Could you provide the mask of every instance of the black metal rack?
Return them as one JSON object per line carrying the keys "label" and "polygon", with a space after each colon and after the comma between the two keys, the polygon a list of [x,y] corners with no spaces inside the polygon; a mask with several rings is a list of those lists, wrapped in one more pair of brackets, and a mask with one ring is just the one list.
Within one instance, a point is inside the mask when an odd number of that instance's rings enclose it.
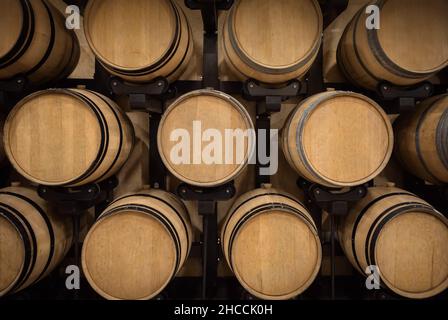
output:
{"label": "black metal rack", "polygon": [[129,99],[129,104],[132,110],[146,111],[148,113],[149,125],[149,176],[150,186],[154,188],[166,189],[166,169],[157,150],[157,133],[159,125],[165,106],[165,102],[168,98],[173,95],[169,88],[169,82],[164,78],[159,78],[149,83],[141,85],[130,84],[116,77],[111,77],[109,81],[109,85],[113,94],[119,96],[126,95]]}
{"label": "black metal rack", "polygon": [[[234,0],[185,0],[186,6],[192,10],[200,10],[203,22],[203,75],[201,81],[177,81],[170,84],[164,77],[145,84],[132,84],[110,75],[96,62],[94,79],[65,80],[56,85],[63,87],[74,87],[80,84],[109,96],[127,96],[132,109],[148,112],[150,149],[149,174],[151,187],[165,189],[167,173],[157,149],[157,133],[160,120],[165,108],[166,101],[184,93],[203,88],[212,88],[230,94],[241,94],[246,100],[255,101],[257,110],[256,129],[270,130],[271,126],[271,114],[281,111],[281,104],[290,98],[310,96],[323,91],[327,88],[341,89],[361,92],[384,105],[387,113],[403,113],[415,108],[417,101],[428,97],[439,91],[429,81],[407,89],[382,82],[376,92],[370,92],[344,84],[324,84],[322,68],[323,52],[321,48],[314,64],[304,81],[293,81],[279,88],[271,88],[261,85],[254,80],[249,80],[244,83],[237,81],[223,81],[219,78],[217,37],[218,14],[219,10],[229,10]],[[198,215],[203,217],[203,232],[201,241],[203,274],[202,279],[202,298],[213,298],[216,287],[219,252],[219,243],[216,206],[218,201],[223,201],[233,198],[236,192],[233,182],[214,188],[199,188],[185,184],[178,185],[177,192],[182,199],[198,201]],[[84,210],[95,207],[98,215],[112,199],[113,189],[119,184],[115,177],[98,184],[92,184],[77,188],[56,188],[43,186],[39,186],[39,194],[42,198],[54,202],[63,214],[72,216],[74,224],[75,244],[74,252],[76,264],[79,265],[79,253],[78,241],[81,215]],[[369,184],[353,187],[348,191],[335,190],[300,179],[297,186],[305,191],[307,201],[320,232],[322,216],[323,212],[328,212],[330,218],[331,248],[331,297],[335,298],[336,293],[335,272],[335,218],[347,214],[352,203],[360,199],[366,195]],[[8,81],[0,81],[0,104],[10,107],[28,91],[27,79],[20,76]],[[446,187],[427,186],[424,182],[410,178],[409,184],[410,190],[428,197],[436,191],[441,206],[447,207],[448,192]],[[257,156],[256,171],[256,186],[271,182],[268,175],[260,175],[259,169],[270,165],[261,163]],[[347,0],[331,1],[324,2],[326,6],[337,6],[335,12],[341,12],[347,5]],[[84,8],[87,0],[70,1]],[[334,17],[324,17],[325,25],[329,24]]]}
{"label": "black metal rack", "polygon": [[236,192],[233,181],[222,186],[211,188],[199,188],[185,184],[179,184],[177,191],[178,194],[183,200],[198,201],[198,214],[203,218],[203,235],[200,243],[202,246],[202,265],[203,269],[202,282],[202,299],[212,298],[216,290],[216,286],[219,257],[220,244],[218,235],[217,212],[217,202],[228,200],[234,197]]}
{"label": "black metal rack", "polygon": [[322,216],[324,212],[328,213],[330,220],[330,237],[331,251],[330,255],[331,273],[331,299],[335,299],[336,295],[335,270],[336,242],[336,233],[335,218],[346,216],[349,212],[350,207],[352,204],[366,196],[369,183],[349,188],[347,191],[343,191],[326,187],[315,183],[311,183],[303,179],[299,179],[297,184],[305,193],[306,201],[317,224],[320,238],[323,239],[321,230],[322,222]]}
{"label": "black metal rack", "polygon": [[[113,199],[113,191],[118,185],[118,179],[114,176],[99,183],[94,183],[85,185],[78,187],[67,188],[63,187],[53,187],[41,185],[38,188],[38,193],[40,197],[52,203],[57,209],[58,214],[71,217],[73,224],[73,260],[75,265],[80,267],[80,251],[79,244],[82,218],[88,209],[95,207],[95,216],[98,217],[101,213]],[[78,290],[74,290],[74,298],[78,299]]]}
{"label": "black metal rack", "polygon": [[[127,82],[115,77],[109,77],[108,84],[106,91],[116,96],[127,96],[131,109],[149,112],[149,139],[150,143],[149,166],[150,185],[154,188],[166,189],[166,169],[158,151],[157,138],[159,123],[164,111],[166,100],[174,98],[179,95],[187,92],[203,88],[210,88],[232,93],[241,93],[241,86],[240,82],[220,82],[218,68],[217,35],[217,18],[219,10],[227,10],[233,5],[233,0],[213,1],[206,1],[186,0],[185,4],[192,10],[201,10],[204,31],[203,44],[203,72],[202,81],[177,81],[171,84],[164,78],[159,78],[149,83],[143,84],[135,84]],[[198,201],[198,215],[203,217],[203,233],[201,241],[203,266],[202,287],[202,298],[212,298],[216,286],[219,244],[216,206],[218,201],[231,199],[235,194],[233,182],[219,187],[211,188],[199,188],[183,184],[178,187],[178,195],[185,200]],[[97,63],[96,74],[104,79],[104,69]]]}

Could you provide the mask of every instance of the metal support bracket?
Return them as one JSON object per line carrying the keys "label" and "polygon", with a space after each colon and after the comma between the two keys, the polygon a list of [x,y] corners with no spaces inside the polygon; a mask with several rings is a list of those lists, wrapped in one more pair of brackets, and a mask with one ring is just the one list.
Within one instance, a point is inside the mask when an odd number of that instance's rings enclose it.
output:
{"label": "metal support bracket", "polygon": [[[267,136],[265,137],[270,137],[271,122],[271,115],[281,111],[282,102],[290,98],[299,96],[305,92],[302,91],[303,87],[299,80],[292,81],[283,87],[275,88],[271,88],[260,85],[257,81],[250,79],[243,86],[243,97],[248,100],[252,101],[256,101],[256,108],[257,112],[256,121],[256,133],[265,132]],[[266,175],[261,175],[261,169],[270,167],[270,163],[262,164],[259,158],[259,143],[256,143],[256,151],[257,157],[255,177],[257,187],[260,187],[261,185],[270,183],[270,176]],[[268,138],[267,139],[266,144],[266,156],[270,156],[270,144]]]}
{"label": "metal support bracket", "polygon": [[348,191],[342,191],[328,188],[317,184],[311,183],[303,179],[299,179],[297,185],[304,191],[309,203],[312,204],[313,211],[315,216],[321,214],[317,221],[320,234],[321,232],[322,215],[324,211],[328,213],[330,218],[331,264],[331,298],[335,299],[336,295],[335,288],[335,256],[336,246],[335,241],[336,237],[335,216],[345,216],[348,214],[351,204],[358,201],[366,196],[369,184],[366,184],[350,188]]}
{"label": "metal support bracket", "polygon": [[151,187],[155,188],[166,189],[166,178],[167,172],[158,150],[157,141],[158,129],[161,118],[164,111],[165,100],[169,98],[173,91],[170,89],[168,80],[164,78],[158,78],[149,83],[143,84],[134,84],[128,83],[116,77],[112,77],[109,81],[110,87],[113,94],[121,96],[126,95],[129,97],[129,105],[134,110],[146,111],[148,113],[149,123],[149,181]]}
{"label": "metal support bracket", "polygon": [[115,95],[121,96],[125,95],[129,96],[129,103],[132,109],[139,110],[145,110],[149,112],[162,113],[163,111],[160,102],[168,98],[165,96],[169,91],[169,84],[167,79],[163,78],[159,78],[149,83],[141,84],[132,84],[115,77],[111,77],[109,81],[111,92]]}
{"label": "metal support bracket", "polygon": [[233,182],[222,186],[210,188],[199,188],[184,184],[179,185],[177,192],[183,200],[198,201],[198,213],[203,219],[202,255],[202,265],[203,269],[202,284],[202,298],[207,299],[212,297],[216,291],[218,263],[219,259],[219,243],[217,219],[217,202],[228,200],[234,197],[236,192]]}
{"label": "metal support bracket", "polygon": [[[59,214],[71,216],[73,223],[73,246],[74,262],[76,266],[80,266],[80,249],[79,240],[81,219],[85,211],[90,208],[95,207],[95,213],[97,217],[113,199],[113,191],[118,185],[118,179],[114,176],[97,184],[91,184],[79,187],[68,188],[58,187],[52,187],[40,185],[38,188],[38,193],[40,197],[54,204]],[[74,290],[74,299],[78,299],[78,290]]]}
{"label": "metal support bracket", "polygon": [[425,82],[412,87],[405,87],[407,88],[392,85],[391,83],[383,82],[378,85],[377,94],[380,99],[386,103],[385,107],[387,112],[391,114],[398,114],[414,110],[415,107],[418,100],[426,99],[432,95],[434,91],[434,86],[429,82]]}

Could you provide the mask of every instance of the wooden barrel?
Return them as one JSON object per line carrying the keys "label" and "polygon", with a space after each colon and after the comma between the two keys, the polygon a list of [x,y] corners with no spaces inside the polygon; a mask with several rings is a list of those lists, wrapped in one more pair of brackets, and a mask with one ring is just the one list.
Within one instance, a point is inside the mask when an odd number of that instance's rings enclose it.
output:
{"label": "wooden barrel", "polygon": [[2,164],[6,157],[4,148],[3,137],[4,121],[1,117],[0,119],[0,165]]}
{"label": "wooden barrel", "polygon": [[191,31],[186,17],[182,10],[173,0],[129,0],[125,1],[119,0],[90,0],[86,8],[84,18],[84,27],[87,40],[91,48],[99,61],[109,72],[126,80],[137,82],[143,82],[152,80],[158,77],[165,77],[169,80],[175,80],[185,68],[189,61],[193,51],[193,41]]}
{"label": "wooden barrel", "polygon": [[74,32],[66,29],[64,16],[50,3],[46,0],[1,0],[0,5],[0,30],[2,30],[2,36],[0,40],[0,80],[9,79],[19,75],[24,75],[31,83],[43,83],[64,78],[72,72],[78,63],[80,52],[78,41]]}
{"label": "wooden barrel", "polygon": [[64,218],[54,213],[44,200],[39,198],[34,190],[21,187],[9,187],[0,190],[0,297],[23,289],[39,281],[51,272],[62,260],[70,248],[72,241],[72,235],[73,227],[70,219]]}
{"label": "wooden barrel", "polygon": [[26,178],[36,183],[54,186],[77,186],[106,179],[116,173],[121,167],[129,156],[133,143],[134,134],[132,125],[127,117],[113,101],[97,93],[87,90],[65,89],[54,89],[37,92],[27,97],[16,105],[7,118],[4,131],[5,150],[8,158],[17,171]]}
{"label": "wooden barrel", "polygon": [[350,81],[360,86],[370,89],[376,89],[380,81],[387,81],[396,85],[406,86],[418,83],[429,78],[448,65],[448,38],[445,33],[448,28],[448,21],[445,16],[448,11],[448,2],[444,0],[430,0],[426,1],[416,0],[377,0],[372,3],[380,7],[380,29],[366,29],[366,21],[369,16],[366,12],[366,7],[362,8],[348,25],[340,41],[338,51],[338,63],[341,70]]}
{"label": "wooden barrel", "polygon": [[248,292],[261,299],[279,300],[293,298],[306,290],[314,280],[318,273],[321,263],[321,246],[316,227],[311,216],[300,202],[291,196],[276,189],[265,188],[251,191],[238,198],[230,210],[222,229],[221,241],[224,254],[230,267],[241,284]]}
{"label": "wooden barrel", "polygon": [[316,59],[321,43],[323,28],[323,20],[320,6],[316,0],[238,0],[233,6],[228,15],[222,31],[223,53],[229,66],[242,78],[253,78],[265,83],[283,83],[293,79],[303,77]]}
{"label": "wooden barrel", "polygon": [[159,190],[146,190],[137,194],[125,196],[113,202],[98,219],[89,232],[84,242],[82,253],[82,265],[86,278],[95,291],[106,299],[138,300],[151,299],[159,294],[179,271],[189,254],[192,240],[192,234],[187,210],[183,203],[172,194]]}
{"label": "wooden barrel", "polygon": [[[191,92],[179,98],[166,110],[161,120],[158,132],[158,146],[161,157],[168,170],[179,179],[192,185],[206,187],[221,185],[233,179],[244,170],[250,158],[253,145],[253,124],[247,111],[236,99],[222,92],[207,89]],[[213,150],[212,146],[217,146],[221,150]]]}
{"label": "wooden barrel", "polygon": [[389,161],[393,148],[393,132],[389,119],[383,110],[372,100],[362,95],[350,92],[334,91],[329,91],[311,97],[301,102],[288,118],[282,133],[282,145],[285,156],[291,166],[305,179],[330,187],[340,187],[360,185],[372,179],[382,171]]}
{"label": "wooden barrel", "polygon": [[441,95],[427,100],[420,104],[414,112],[400,116],[394,125],[396,131],[395,154],[405,168],[411,173],[426,181],[436,184],[443,184],[448,183],[448,95]]}
{"label": "wooden barrel", "polygon": [[348,258],[355,268],[364,275],[368,266],[376,266],[379,272],[382,285],[402,296],[415,299],[432,297],[445,290],[448,286],[448,220],[427,203],[409,192],[396,188],[376,187],[370,189],[366,197],[354,206],[348,215],[340,224],[338,228],[340,243]]}

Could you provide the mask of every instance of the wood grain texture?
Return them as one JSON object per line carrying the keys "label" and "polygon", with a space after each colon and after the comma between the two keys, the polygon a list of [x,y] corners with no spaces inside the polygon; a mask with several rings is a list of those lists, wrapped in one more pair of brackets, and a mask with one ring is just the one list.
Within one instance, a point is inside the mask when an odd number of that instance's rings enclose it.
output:
{"label": "wood grain texture", "polygon": [[385,80],[397,85],[411,85],[428,79],[448,65],[448,35],[444,30],[448,30],[448,22],[445,14],[448,10],[448,3],[443,0],[432,0],[423,2],[416,0],[405,1],[399,0],[380,0],[375,2],[381,9],[381,25],[379,30],[368,30],[365,26],[365,11],[364,7],[357,13],[346,29],[340,41],[338,62],[341,69],[349,80],[363,87],[370,89],[375,89],[379,82]]}
{"label": "wood grain texture", "polygon": [[235,275],[243,287],[258,298],[277,300],[289,299],[298,295],[307,289],[315,278],[320,268],[321,260],[321,246],[313,220],[303,205],[296,199],[276,189],[265,188],[251,191],[238,198],[230,209],[229,214],[223,225],[221,235],[223,251],[227,261]]}
{"label": "wood grain texture", "polygon": [[0,28],[6,36],[1,38],[0,45],[0,79],[9,79],[20,74],[26,75],[29,81],[33,83],[44,83],[61,79],[67,77],[76,66],[79,59],[79,44],[75,34],[65,28],[65,19],[57,9],[49,2],[45,0],[31,1],[24,1],[22,6],[19,1],[9,1],[1,1],[0,7],[1,23]]}
{"label": "wood grain texture", "polygon": [[363,274],[367,266],[376,265],[379,270],[382,284],[401,296],[417,299],[433,297],[448,288],[448,220],[426,202],[403,190],[391,187],[376,187],[369,189],[367,197],[357,203],[346,218],[341,222],[338,229],[340,242],[348,258],[355,268]]}
{"label": "wood grain texture", "polygon": [[395,124],[396,135],[395,152],[401,164],[410,173],[422,179],[435,184],[443,184],[448,182],[448,152],[447,154],[448,132],[447,124],[448,118],[448,95],[441,95],[429,99],[420,104],[416,110],[410,114],[405,114],[399,117]]}
{"label": "wood grain texture", "polygon": [[192,235],[189,219],[184,204],[173,195],[164,191],[156,190],[145,190],[133,195],[123,196],[112,203],[99,218],[86,237],[82,252],[82,261],[83,269],[87,279],[96,292],[108,299],[144,300],[153,298],[162,291],[183,265],[188,256],[191,245]]}
{"label": "wood grain texture", "polygon": [[[170,172],[180,180],[198,186],[214,186],[226,183],[236,177],[248,163],[249,155],[249,140],[242,138],[241,151],[237,150],[237,139],[233,139],[233,164],[226,164],[224,159],[226,155],[224,149],[225,144],[226,130],[241,130],[240,137],[248,130],[253,129],[252,120],[243,106],[235,99],[228,95],[218,91],[206,89],[192,92],[181,97],[170,105],[164,114],[160,123],[158,138],[158,147],[163,161]],[[195,156],[194,139],[201,138],[193,130],[193,121],[201,122],[202,132],[197,133],[201,135],[205,130],[212,129],[216,130],[222,137],[221,145],[223,149],[222,156],[222,163],[207,164],[202,158],[196,164],[194,160]],[[175,164],[171,157],[172,150],[180,141],[171,141],[171,135],[174,131],[179,129],[188,131],[189,137],[189,164]],[[200,141],[203,150],[211,142]],[[237,162],[237,151],[241,153],[242,163]]]}
{"label": "wood grain texture", "polygon": [[94,0],[88,3],[84,18],[84,27],[87,41],[98,59],[109,72],[127,80],[139,82],[149,81],[161,76],[166,77],[172,80],[176,79],[188,63],[193,51],[193,42],[190,28],[185,15],[180,7],[170,0],[137,0],[125,1],[121,0],[103,1]]}
{"label": "wood grain texture", "polygon": [[313,0],[240,0],[235,3],[227,16],[225,24],[222,28],[223,54],[231,68],[243,77],[253,78],[265,83],[281,83],[296,78],[300,78],[308,71],[317,55],[321,43],[322,25],[322,15],[318,3]]}
{"label": "wood grain texture", "polygon": [[331,24],[324,30],[323,39],[323,70],[324,82],[329,83],[345,83],[346,79],[339,69],[337,62],[337,48],[345,29],[353,18],[353,17],[361,8],[366,6],[371,0],[349,0],[346,10],[345,10],[333,20]]}
{"label": "wood grain texture", "polygon": [[382,171],[389,161],[393,147],[393,132],[389,119],[382,109],[373,101],[364,96],[349,92],[334,91],[318,94],[304,101],[291,113],[282,133],[282,147],[286,158],[292,167],[304,178],[331,187],[353,186],[364,183],[372,179]]}
{"label": "wood grain texture", "polygon": [[137,111],[133,112],[128,112],[127,115],[133,124],[135,135],[135,141],[133,150],[126,162],[117,174],[117,177],[120,183],[114,191],[114,197],[120,197],[126,194],[135,193],[143,189],[150,184],[149,179],[149,126],[148,115],[146,112]]}
{"label": "wood grain texture", "polygon": [[[20,187],[10,187],[0,190],[0,297],[9,293],[20,291],[42,279],[50,273],[62,260],[72,245],[72,226],[70,218],[63,218],[54,212],[50,206],[38,196],[36,190]],[[26,258],[25,247],[28,247],[30,256],[35,258],[34,266],[31,262],[30,258]],[[26,276],[22,277],[22,271],[27,271]],[[51,242],[52,233],[55,241]],[[36,245],[31,240],[34,236]]]}
{"label": "wood grain texture", "polygon": [[[83,25],[83,15],[80,18],[80,28],[73,30],[74,33],[78,39],[80,54],[78,63],[68,78],[73,79],[93,79],[95,70],[95,57],[89,46],[85,37]],[[68,5],[62,0],[48,0],[62,15],[67,16],[66,10]]]}
{"label": "wood grain texture", "polygon": [[73,89],[54,89],[34,93],[20,102],[8,116],[5,126],[5,134],[4,138],[7,156],[17,171],[31,181],[46,185],[66,185],[73,186],[106,179],[118,171],[127,159],[133,146],[133,127],[126,115],[109,99],[92,91]]}

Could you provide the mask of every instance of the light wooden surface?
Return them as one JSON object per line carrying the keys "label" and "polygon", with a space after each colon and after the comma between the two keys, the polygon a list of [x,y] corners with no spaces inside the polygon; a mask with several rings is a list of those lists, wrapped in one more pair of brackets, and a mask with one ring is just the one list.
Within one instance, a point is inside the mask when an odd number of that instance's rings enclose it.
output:
{"label": "light wooden surface", "polygon": [[124,1],[120,0],[104,1],[93,0],[88,3],[85,13],[84,24],[86,38],[96,56],[107,70],[114,74],[131,81],[149,81],[159,76],[163,76],[173,80],[178,77],[190,59],[193,49],[193,43],[190,28],[182,9],[170,0],[138,0]]}
{"label": "light wooden surface", "polygon": [[338,187],[359,185],[372,179],[382,171],[390,158],[393,147],[393,131],[388,118],[382,109],[373,101],[359,94],[349,92],[329,91],[311,97],[301,103],[291,114],[282,133],[282,146],[287,160],[298,173],[309,180],[331,187]]}
{"label": "light wooden surface", "polygon": [[[80,54],[79,61],[72,73],[69,76],[69,78],[76,79],[91,79],[94,77],[95,65],[95,57],[89,46],[85,37],[83,25],[83,15],[80,18],[80,28],[73,30],[78,40],[80,48]],[[62,15],[67,16],[66,12],[67,4],[62,0],[48,0]]]}
{"label": "light wooden surface", "polygon": [[[200,80],[202,75],[202,23],[199,11],[186,9],[182,0],[176,0],[177,5],[183,8],[192,30],[194,45],[194,52],[189,64],[180,79],[189,80]],[[124,175],[120,175],[121,182],[117,194],[121,195],[128,192],[134,192],[148,184],[146,170],[148,166],[144,156],[137,160],[139,152],[135,150],[134,156],[122,171]],[[280,161],[279,172],[272,179],[273,185],[299,196],[300,191],[295,185],[298,174],[289,166],[280,150]],[[84,32],[81,24],[81,30],[75,30],[81,43],[81,60],[71,77],[76,78],[93,78],[94,56],[84,39]],[[236,179],[237,193],[236,197],[254,188],[254,165],[249,165]],[[378,182],[401,179],[402,169],[392,160],[383,174],[377,178]],[[219,49],[220,76],[222,80],[237,80],[238,78],[228,66],[222,53],[222,41],[219,40]],[[273,115],[273,127],[282,129],[285,118],[294,107],[296,102],[283,104],[282,112]],[[187,203],[197,238],[202,227],[202,220],[197,214],[196,204],[192,202]],[[218,220],[221,221],[226,215],[230,206],[234,202],[235,198],[228,201],[218,203]],[[255,107],[254,103],[243,101],[254,122]],[[142,153],[147,154],[147,141],[142,144],[137,140],[136,149],[143,149]],[[66,5],[60,0],[51,0],[64,13]],[[225,20],[226,12],[221,12],[219,22],[221,28]],[[171,182],[170,189],[174,191],[178,182],[170,176]],[[137,117],[139,122],[146,125],[146,119]],[[324,41],[335,41],[326,35]],[[195,274],[200,274],[201,270],[195,267]],[[327,63],[328,59],[324,57],[324,62]],[[337,48],[333,47],[334,55]],[[128,107],[123,103],[122,108]],[[217,36],[221,38],[221,32]]]}
{"label": "light wooden surface", "polygon": [[[0,297],[11,292],[17,292],[39,281],[51,272],[62,260],[72,245],[72,226],[70,218],[64,218],[53,212],[46,202],[41,199],[34,190],[21,187],[11,187],[0,190],[0,241]],[[36,258],[34,266],[25,257],[25,236],[21,230],[25,230],[27,237],[36,239],[36,247],[30,242],[30,254]],[[5,217],[5,212],[12,214],[22,227],[21,229]],[[27,270],[26,278],[19,277],[23,270]],[[54,244],[51,243],[51,231],[54,235]],[[49,226],[42,216],[48,217]],[[41,215],[37,208],[42,211]],[[16,214],[15,209],[20,215]]]}
{"label": "light wooden surface", "polygon": [[[242,134],[254,126],[245,108],[235,99],[221,92],[210,90],[201,90],[184,95],[170,105],[164,114],[159,126],[158,143],[159,151],[163,161],[172,174],[181,180],[197,186],[214,186],[226,183],[238,175],[248,163],[249,151],[248,139],[244,139],[241,144],[242,148],[237,149],[237,139],[233,139],[232,147],[233,157],[232,164],[225,164],[225,130],[242,130]],[[222,164],[217,163],[207,164],[201,156],[196,164],[194,159],[197,155],[193,146],[194,140],[200,138],[194,135],[203,133],[206,129],[213,129],[220,133],[222,139],[221,143],[222,149]],[[171,141],[171,136],[174,130],[186,130],[189,134],[189,164],[175,164],[171,158],[172,149],[181,141]],[[202,132],[193,133],[193,121],[201,122]],[[203,151],[211,142],[201,141]],[[237,162],[237,152],[242,152],[241,163]]]}
{"label": "light wooden surface", "polygon": [[151,299],[161,292],[179,270],[188,256],[191,247],[192,235],[190,224],[184,205],[174,195],[158,190],[145,190],[133,195],[128,195],[114,201],[104,212],[89,232],[84,242],[82,253],[82,262],[84,273],[91,286],[103,297],[109,299]]}
{"label": "light wooden surface", "polygon": [[251,191],[238,198],[230,210],[228,217],[223,223],[221,236],[224,255],[235,275],[243,287],[249,292],[259,298],[278,300],[291,298],[305,291],[313,281],[320,269],[321,257],[321,246],[314,223],[306,209],[299,201],[276,189],[265,188]]}
{"label": "light wooden surface", "polygon": [[[6,36],[1,38],[0,45],[0,57],[5,59],[0,65],[0,79],[8,79],[21,74],[25,74],[31,83],[42,83],[60,79],[69,75],[77,64],[79,57],[79,45],[73,32],[66,29],[64,17],[48,1],[25,1],[26,7],[22,7],[18,1],[5,0],[0,3],[0,28]],[[29,28],[25,28],[23,36],[23,44],[19,41],[22,28],[25,23],[29,23]],[[29,17],[28,21],[24,21],[24,12],[28,12]],[[52,22],[54,26],[54,38],[52,38]],[[29,46],[25,45],[29,38]],[[16,43],[20,46],[15,47]]]}
{"label": "light wooden surface", "polygon": [[135,140],[134,147],[128,159],[123,166],[117,173],[117,177],[120,183],[114,191],[115,197],[119,197],[125,194],[131,193],[135,193],[145,188],[143,187],[149,184],[149,137],[149,127],[148,114],[145,112],[135,111],[137,112],[128,112],[127,115],[133,125],[135,134]]}
{"label": "light wooden surface", "polygon": [[448,22],[445,14],[448,10],[448,3],[443,0],[432,0],[423,2],[418,0],[403,1],[399,0],[375,1],[381,8],[381,26],[379,30],[368,30],[365,26],[365,15],[364,10],[358,12],[348,26],[340,42],[338,62],[341,69],[349,80],[368,89],[375,89],[380,81],[385,80],[397,85],[411,85],[430,78],[435,73],[441,70],[448,65],[448,36],[443,30],[448,30]]}
{"label": "light wooden surface", "polygon": [[337,50],[339,42],[346,27],[356,13],[364,6],[371,2],[370,0],[349,0],[347,7],[324,31],[323,38],[323,71],[324,81],[327,83],[343,83],[347,81],[339,69],[337,63]]}
{"label": "light wooden surface", "polygon": [[[0,43],[0,57],[2,57],[12,50],[18,39],[20,35],[23,23],[24,22],[23,9],[19,1],[13,0],[5,0],[0,4],[1,8],[2,15],[2,19],[0,19],[0,24],[1,30],[8,30],[2,36],[2,40]],[[8,15],[7,12],[8,9]]]}
{"label": "light wooden surface", "polygon": [[402,296],[416,299],[433,297],[448,288],[448,220],[441,214],[424,201],[405,191],[397,188],[376,187],[369,189],[368,195],[353,207],[348,216],[339,225],[339,240],[347,256],[354,266],[363,274],[367,266],[376,264],[380,273],[381,283],[396,293]]}
{"label": "light wooden surface", "polygon": [[396,154],[402,166],[407,169],[409,173],[419,177],[422,179],[435,184],[443,184],[448,182],[448,176],[447,131],[446,127],[448,104],[448,95],[441,95],[427,100],[420,104],[415,112],[402,115],[397,121],[395,126],[396,132]]}
{"label": "light wooden surface", "polygon": [[262,82],[273,83],[281,83],[296,78],[302,77],[308,70],[315,58],[321,43],[322,25],[322,14],[317,1],[311,0],[239,0],[233,6],[226,18],[226,22],[221,29],[223,44],[222,55],[227,59],[227,63],[239,74],[243,77],[254,78]]}
{"label": "light wooden surface", "polygon": [[[103,96],[86,90],[64,90],[55,89],[34,93],[20,102],[9,115],[5,127],[5,134],[4,138],[6,151],[9,159],[17,171],[30,180],[34,182],[46,185],[78,185],[105,179],[117,172],[124,163],[128,157],[133,145],[133,128],[126,116],[113,101]],[[90,106],[85,99],[94,104]]]}

